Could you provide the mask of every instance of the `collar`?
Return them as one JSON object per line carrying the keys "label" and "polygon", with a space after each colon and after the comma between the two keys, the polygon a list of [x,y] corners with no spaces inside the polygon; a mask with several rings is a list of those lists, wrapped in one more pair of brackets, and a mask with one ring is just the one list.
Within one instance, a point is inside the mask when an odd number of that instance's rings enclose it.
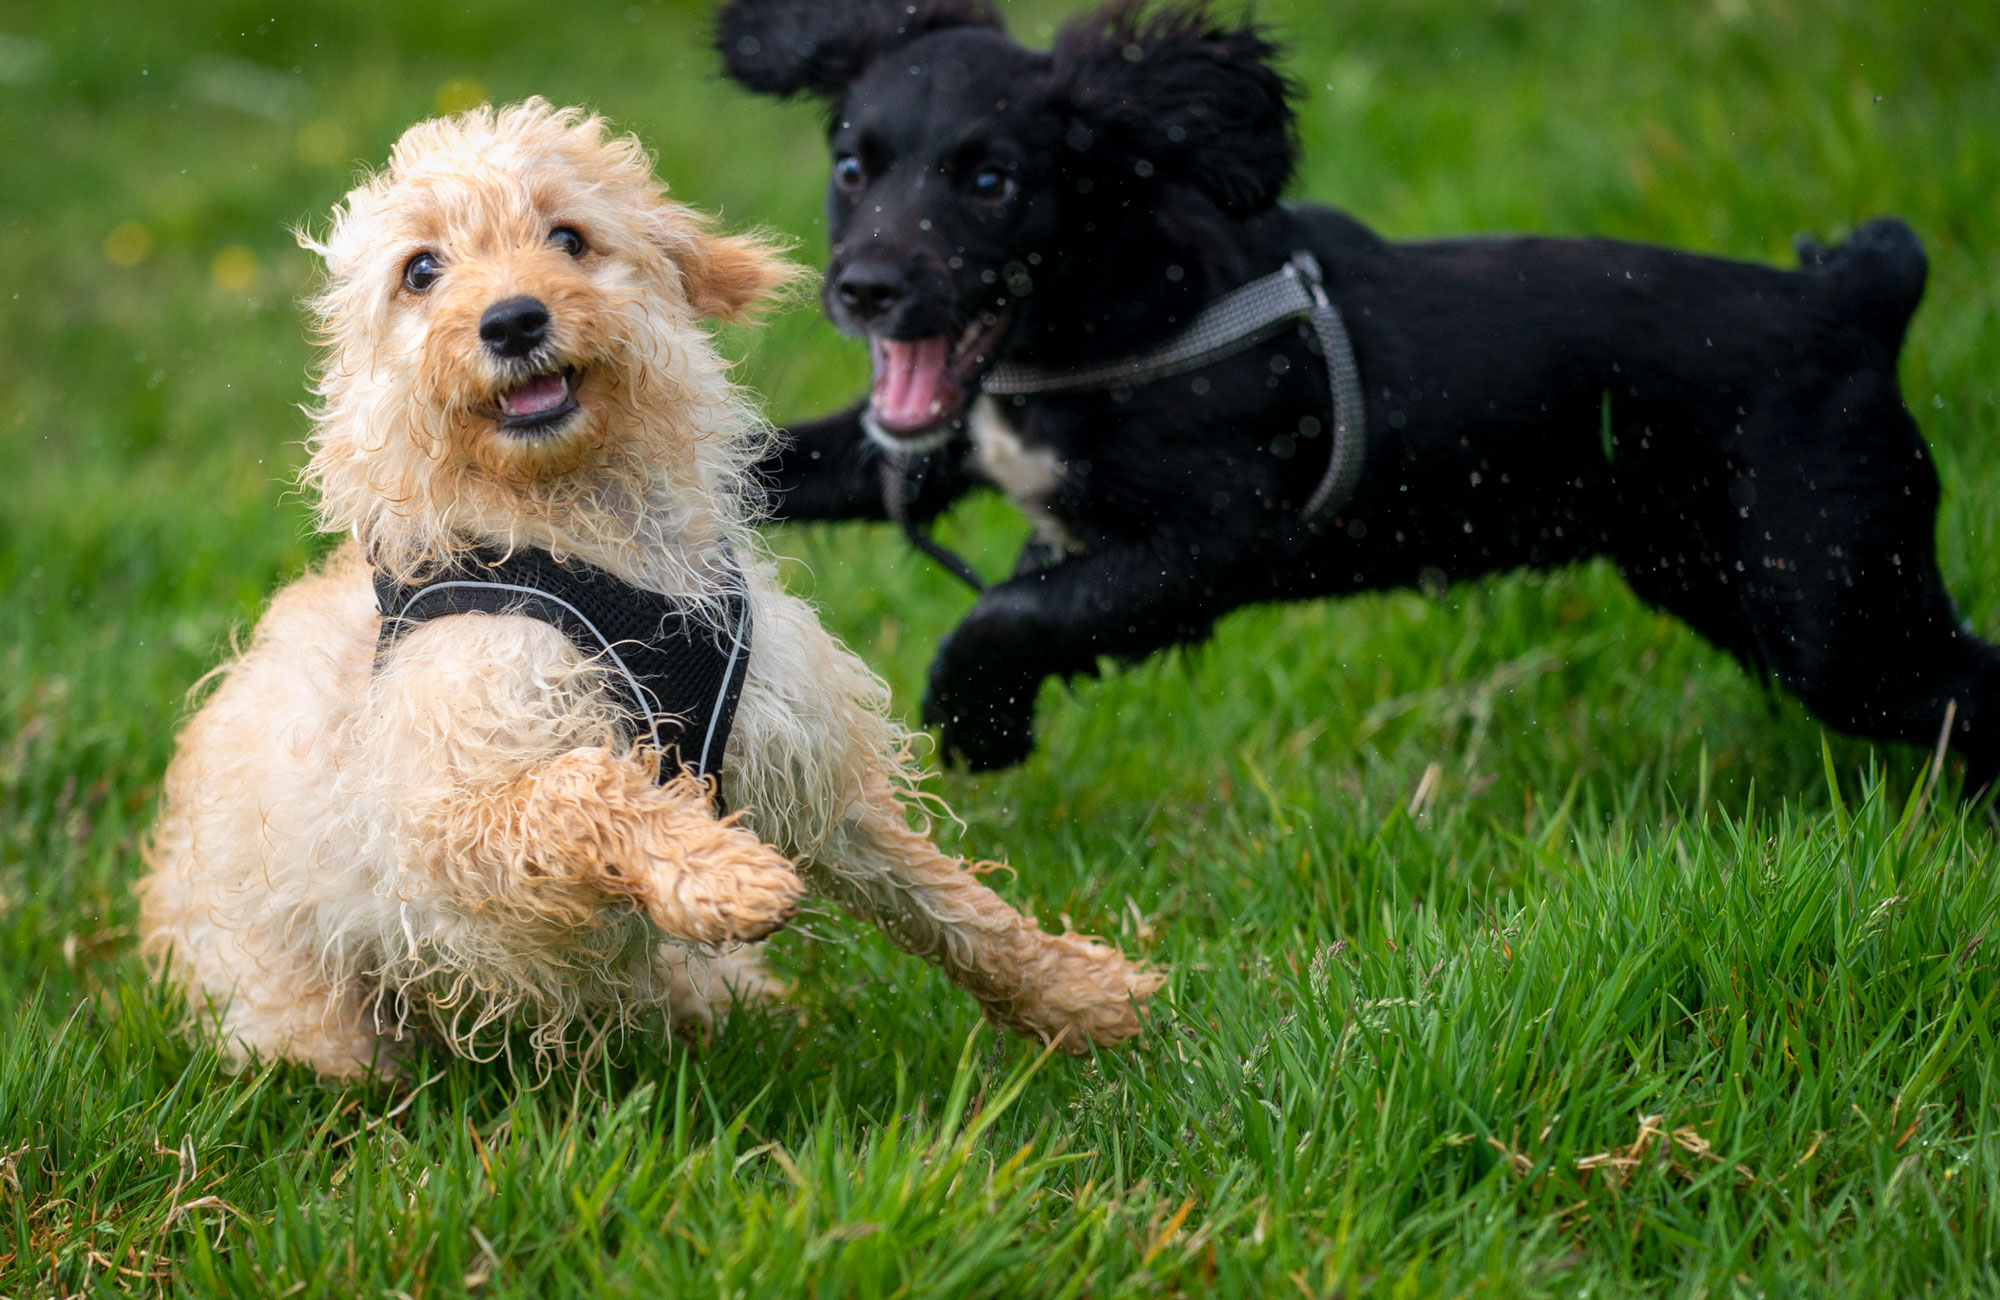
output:
{"label": "collar", "polygon": [[1300,317],[1309,321],[1328,367],[1332,401],[1333,431],[1327,469],[1299,513],[1308,530],[1317,532],[1350,500],[1358,481],[1365,452],[1365,414],[1361,385],[1351,343],[1339,313],[1325,291],[1323,271],[1312,253],[1300,249],[1276,272],[1246,284],[1210,302],[1180,334],[1149,350],[1116,360],[1079,367],[1055,368],[1001,360],[982,379],[982,391],[998,396],[1065,394],[1127,388],[1205,367],[1266,340]]}
{"label": "collar", "polygon": [[[1365,401],[1350,339],[1339,312],[1326,294],[1322,269],[1311,252],[1298,249],[1279,271],[1248,283],[1210,302],[1181,333],[1150,350],[1112,361],[1067,369],[998,361],[981,381],[981,391],[998,396],[1056,395],[1127,388],[1207,366],[1264,341],[1298,318],[1308,320],[1328,369],[1333,430],[1326,470],[1299,513],[1308,532],[1317,533],[1352,499],[1366,455]],[[886,513],[901,526],[912,544],[944,566],[977,592],[985,586],[966,562],[930,537],[904,510],[906,476],[922,467],[922,454],[951,437],[950,428],[941,429],[933,441],[915,446],[882,434],[865,410],[861,421],[866,434],[883,448],[882,469]]]}

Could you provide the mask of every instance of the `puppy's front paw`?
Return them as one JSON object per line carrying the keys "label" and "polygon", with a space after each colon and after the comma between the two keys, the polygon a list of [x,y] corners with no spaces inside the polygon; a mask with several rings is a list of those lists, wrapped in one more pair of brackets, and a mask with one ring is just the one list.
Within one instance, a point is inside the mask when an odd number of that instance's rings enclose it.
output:
{"label": "puppy's front paw", "polygon": [[719,824],[699,843],[674,846],[656,862],[642,900],[649,915],[665,934],[688,943],[708,946],[759,941],[778,930],[796,913],[805,888],[789,860],[739,825]]}
{"label": "puppy's front paw", "polygon": [[1057,1045],[1071,1054],[1087,1054],[1091,1044],[1109,1046],[1139,1034],[1143,1028],[1141,1016],[1151,996],[1166,982],[1163,974],[1136,965],[1111,946],[1075,933],[1047,934],[1036,931],[1020,966],[1031,976],[1027,994],[1006,1007],[988,1007],[989,1014],[1006,1026]]}
{"label": "puppy's front paw", "polygon": [[942,657],[933,669],[923,705],[923,722],[941,729],[941,747],[947,762],[962,762],[973,771],[1000,769],[1023,762],[1034,749],[1033,720],[1036,683],[982,682],[978,689],[970,690],[952,680]]}

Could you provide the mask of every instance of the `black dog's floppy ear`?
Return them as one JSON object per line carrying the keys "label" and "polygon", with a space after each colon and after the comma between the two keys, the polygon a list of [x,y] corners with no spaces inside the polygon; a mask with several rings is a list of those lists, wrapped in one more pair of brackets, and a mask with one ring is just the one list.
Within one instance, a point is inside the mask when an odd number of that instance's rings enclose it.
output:
{"label": "black dog's floppy ear", "polygon": [[1280,49],[1254,26],[1230,26],[1212,16],[1204,0],[1145,13],[1145,0],[1117,0],[1098,12],[1064,27],[1052,53],[1077,125],[1070,133],[1070,146],[1105,158],[1109,165],[1196,186],[1232,216],[1248,216],[1275,202],[1291,175],[1298,152],[1290,82],[1273,66]]}
{"label": "black dog's floppy ear", "polygon": [[1000,18],[991,0],[729,0],[717,14],[716,45],[729,76],[751,91],[783,97],[806,93],[832,98],[841,95],[876,55],[931,32],[964,27],[1001,28]]}

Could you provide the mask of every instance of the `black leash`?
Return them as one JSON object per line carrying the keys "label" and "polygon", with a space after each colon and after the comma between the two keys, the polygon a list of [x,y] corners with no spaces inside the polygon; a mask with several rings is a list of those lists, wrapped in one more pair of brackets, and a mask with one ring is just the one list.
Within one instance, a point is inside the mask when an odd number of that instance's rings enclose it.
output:
{"label": "black leash", "polygon": [[912,477],[920,479],[923,473],[922,453],[903,455],[885,451],[881,463],[883,496],[886,512],[901,529],[911,545],[934,560],[977,593],[982,593],[987,585],[973,567],[960,556],[940,543],[907,514],[907,503],[912,493]]}

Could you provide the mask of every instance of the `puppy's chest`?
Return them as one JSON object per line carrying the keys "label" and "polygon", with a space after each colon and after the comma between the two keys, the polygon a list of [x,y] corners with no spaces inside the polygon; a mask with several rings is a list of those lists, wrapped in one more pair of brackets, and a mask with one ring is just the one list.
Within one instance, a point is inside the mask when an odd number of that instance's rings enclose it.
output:
{"label": "puppy's chest", "polygon": [[968,419],[974,462],[981,474],[997,486],[1033,525],[1039,538],[1046,544],[1071,553],[1084,549],[1060,512],[1059,499],[1076,485],[1074,468],[1052,447],[1027,440],[994,398],[982,395],[974,404]]}

